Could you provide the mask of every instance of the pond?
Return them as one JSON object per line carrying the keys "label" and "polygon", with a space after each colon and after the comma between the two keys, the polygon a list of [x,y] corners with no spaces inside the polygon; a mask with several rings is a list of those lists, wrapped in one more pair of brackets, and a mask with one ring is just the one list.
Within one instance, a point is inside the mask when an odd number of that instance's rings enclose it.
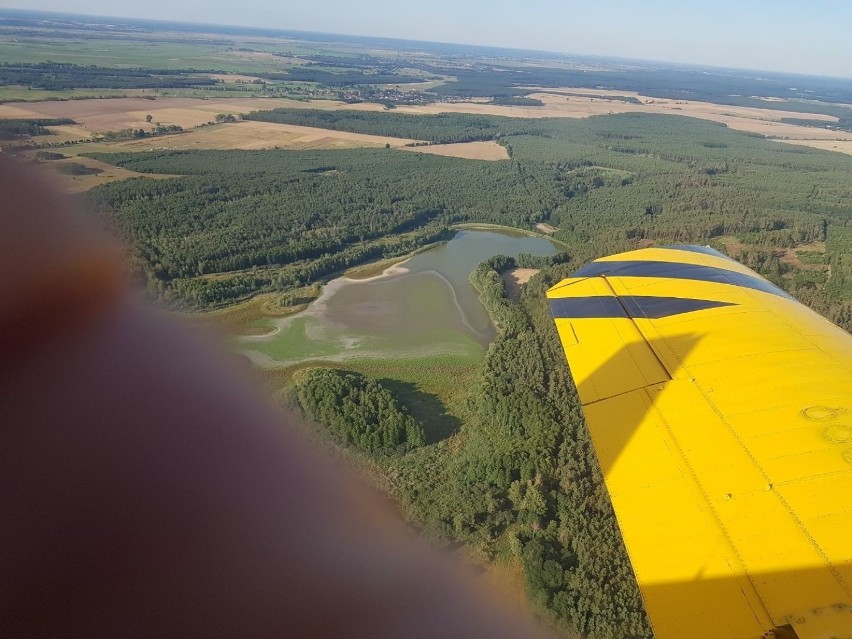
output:
{"label": "pond", "polygon": [[299,314],[283,318],[262,320],[256,326],[272,329],[269,334],[239,338],[238,349],[258,364],[269,367],[286,367],[307,360],[343,361],[354,357],[372,359],[460,355],[479,360],[495,334],[495,329],[468,278],[478,264],[492,256],[500,254],[516,256],[520,253],[550,256],[559,251],[549,239],[496,231],[461,230],[448,242],[418,254],[372,278],[359,280],[337,278],[326,285],[320,298]]}

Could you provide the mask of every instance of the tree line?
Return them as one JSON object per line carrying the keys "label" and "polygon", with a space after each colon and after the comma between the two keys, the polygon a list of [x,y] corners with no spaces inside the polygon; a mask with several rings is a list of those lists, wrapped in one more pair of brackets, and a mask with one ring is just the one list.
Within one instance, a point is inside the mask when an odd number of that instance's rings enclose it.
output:
{"label": "tree line", "polygon": [[0,85],[20,85],[36,89],[53,90],[68,90],[78,88],[148,89],[169,88],[181,88],[211,86],[218,83],[215,79],[199,75],[197,70],[155,69],[88,66],[65,63],[42,62],[38,63],[0,63]]}
{"label": "tree line", "polygon": [[38,118],[34,119],[0,119],[0,139],[4,139],[8,140],[28,136],[50,135],[51,131],[46,127],[76,124],[74,120],[66,118]]}
{"label": "tree line", "polygon": [[256,111],[243,115],[243,119],[313,127],[367,134],[422,140],[437,143],[451,143],[490,140],[497,139],[504,135],[517,134],[535,129],[535,124],[525,120],[465,114],[451,114],[423,115],[358,111],[279,108],[268,111]]}

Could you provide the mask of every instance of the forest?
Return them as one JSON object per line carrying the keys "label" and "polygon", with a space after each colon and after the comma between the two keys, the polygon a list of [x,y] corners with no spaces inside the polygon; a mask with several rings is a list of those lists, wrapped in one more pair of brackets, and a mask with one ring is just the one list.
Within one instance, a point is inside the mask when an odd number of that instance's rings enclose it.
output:
{"label": "forest", "polygon": [[[134,170],[185,175],[175,180],[138,179],[104,185],[90,192],[89,198],[134,244],[149,288],[171,299],[201,308],[236,301],[259,291],[251,283],[262,280],[277,291],[300,286],[348,266],[409,251],[444,237],[448,224],[465,220],[526,222],[531,210],[539,210],[543,198],[555,201],[560,196],[556,185],[542,184],[537,193],[511,163],[486,163],[400,152],[388,149],[356,150],[307,152],[266,151],[178,152],[95,156]],[[494,197],[504,202],[495,212]]]}
{"label": "forest", "polygon": [[[576,120],[551,119],[531,120],[469,115],[433,116],[345,111],[331,113],[310,111],[303,115],[288,112],[272,115],[295,122],[384,135],[437,140],[490,137],[505,145],[512,159],[495,162],[465,160],[386,149],[318,151],[212,151],[97,154],[97,158],[132,170],[183,176],[172,180],[136,179],[97,187],[88,196],[136,247],[139,269],[152,292],[195,309],[237,302],[259,291],[284,290],[330,275],[332,267],[399,253],[393,242],[432,242],[456,222],[488,222],[524,228],[543,221],[559,229],[555,237],[569,244],[584,260],[653,242],[708,243],[720,248],[743,246],[743,261],[848,329],[852,310],[852,264],[847,256],[852,245],[850,167],[845,156],[768,141],[709,122],[680,117],[632,114]],[[781,259],[781,251],[813,243],[824,245],[823,266]]]}
{"label": "forest", "polygon": [[[456,159],[393,149],[358,149],[319,151],[213,151],[100,154],[97,158],[138,172],[176,175],[171,179],[138,178],[97,187],[86,195],[107,222],[130,240],[139,274],[153,295],[187,308],[202,309],[229,305],[262,292],[286,293],[311,282],[323,282],[346,267],[409,251],[449,237],[458,222],[489,222],[525,229],[546,221],[568,250],[552,258],[495,256],[471,273],[471,281],[499,330],[481,365],[446,409],[458,416],[459,428],[433,441],[411,397],[392,373],[368,374],[347,363],[295,373],[291,397],[330,440],[370,468],[413,525],[446,544],[460,544],[485,561],[520,566],[532,609],[565,631],[593,639],[648,639],[652,636],[545,299],[546,289],[594,257],[656,243],[703,243],[725,250],[847,329],[852,329],[852,170],[846,156],[782,144],[706,122],[682,117],[630,114],[575,120],[520,120],[482,116],[416,117],[343,111],[333,121],[338,128],[431,141],[479,133],[506,146],[511,159],[493,162]],[[507,298],[501,273],[516,266],[540,268],[517,301]],[[324,116],[307,110],[300,122],[331,126]],[[429,395],[441,407],[450,399]]]}

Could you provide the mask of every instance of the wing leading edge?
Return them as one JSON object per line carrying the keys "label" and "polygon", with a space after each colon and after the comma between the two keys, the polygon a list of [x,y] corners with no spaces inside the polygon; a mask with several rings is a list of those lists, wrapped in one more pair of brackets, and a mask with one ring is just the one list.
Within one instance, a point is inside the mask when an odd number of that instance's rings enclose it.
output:
{"label": "wing leading edge", "polygon": [[792,631],[801,639],[852,639],[852,337],[747,268],[708,248],[683,246],[644,249],[596,260],[548,291],[549,304],[574,379],[617,518],[657,639],[750,639]]}

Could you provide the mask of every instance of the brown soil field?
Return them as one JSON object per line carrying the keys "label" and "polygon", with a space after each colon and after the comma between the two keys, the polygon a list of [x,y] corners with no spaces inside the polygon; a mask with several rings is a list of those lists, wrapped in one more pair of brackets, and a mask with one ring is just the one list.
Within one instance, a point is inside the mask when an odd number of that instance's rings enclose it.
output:
{"label": "brown soil field", "polygon": [[481,141],[477,142],[443,144],[413,147],[402,147],[402,150],[467,159],[494,161],[510,159],[507,149],[493,141]]}
{"label": "brown soil field", "polygon": [[522,286],[528,282],[533,276],[539,272],[539,269],[515,268],[507,271],[503,274],[503,278],[506,288],[507,295],[510,299],[519,300],[521,294]]}
{"label": "brown soil field", "polygon": [[183,133],[158,137],[107,142],[98,142],[77,145],[63,149],[65,153],[114,152],[161,150],[169,149],[186,150],[212,149],[217,150],[233,149],[252,150],[278,148],[285,148],[298,150],[367,147],[383,147],[387,144],[398,148],[415,140],[335,131],[310,127],[251,121],[242,121],[198,128]]}

